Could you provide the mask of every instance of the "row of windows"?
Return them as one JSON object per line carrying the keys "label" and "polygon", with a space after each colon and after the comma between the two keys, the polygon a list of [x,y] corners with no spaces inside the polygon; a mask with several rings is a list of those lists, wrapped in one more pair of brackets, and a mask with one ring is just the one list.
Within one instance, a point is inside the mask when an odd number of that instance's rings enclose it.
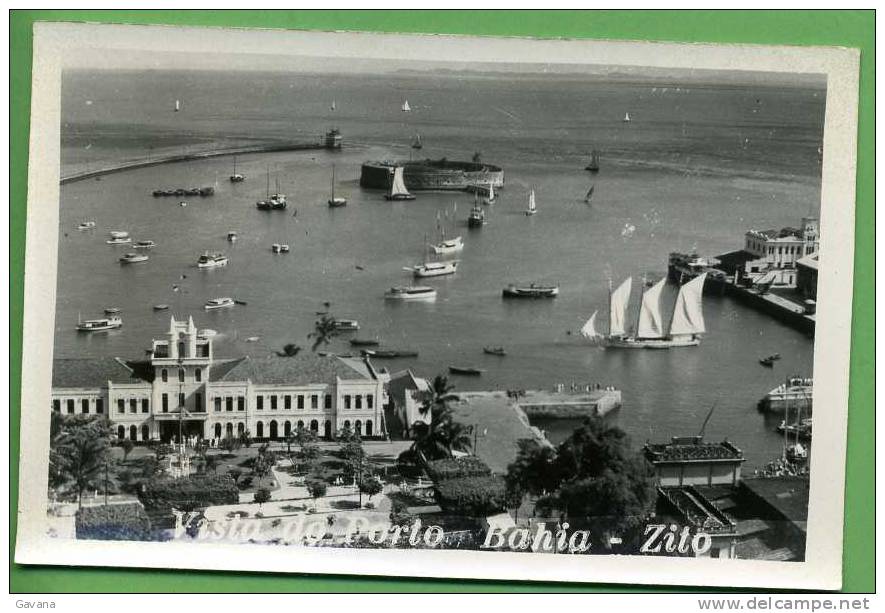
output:
{"label": "row of windows", "polygon": [[[351,395],[344,395],[344,409],[363,409],[363,395],[354,395],[352,398]],[[374,409],[374,395],[366,395],[365,397],[367,409]]]}
{"label": "row of windows", "polygon": [[[194,382],[202,382],[202,368],[194,368]],[[167,383],[169,379],[169,373],[168,369],[161,369],[161,380],[163,383]],[[185,382],[185,368],[178,368],[178,380],[181,384]]]}
{"label": "row of windows", "polygon": [[[128,428],[128,438],[133,442],[138,440],[139,429],[134,424]],[[146,424],[140,427],[141,439],[143,441],[150,441],[150,429]],[[121,425],[117,427],[117,438],[120,440],[127,438],[127,430],[125,426]]]}
{"label": "row of windows", "polygon": [[[77,403],[75,399],[67,399],[65,402],[65,409],[67,414],[75,414],[77,411]],[[80,412],[83,414],[90,414],[90,399],[81,399],[79,403],[80,407]],[[103,414],[104,410],[104,405],[102,397],[95,399],[95,414]],[[54,412],[61,413],[62,411],[62,403],[61,399],[52,399],[52,406]]]}
{"label": "row of windows", "polygon": [[[271,410],[277,410],[280,405],[280,399],[282,399],[282,409],[289,410],[293,408],[293,397],[295,406],[299,410],[305,410],[308,399],[305,395],[300,394],[295,396],[287,394],[285,395],[260,395],[256,396],[256,410],[264,410],[266,406]],[[319,408],[319,394],[314,394],[309,397],[310,409],[315,410]],[[332,409],[333,400],[330,394],[324,395],[324,409]]]}
{"label": "row of windows", "polygon": [[[214,398],[214,410],[217,412],[221,412],[223,403],[226,411],[234,411],[234,397],[227,397],[223,398],[219,396]],[[236,399],[237,411],[245,411],[245,397],[239,395]]]}

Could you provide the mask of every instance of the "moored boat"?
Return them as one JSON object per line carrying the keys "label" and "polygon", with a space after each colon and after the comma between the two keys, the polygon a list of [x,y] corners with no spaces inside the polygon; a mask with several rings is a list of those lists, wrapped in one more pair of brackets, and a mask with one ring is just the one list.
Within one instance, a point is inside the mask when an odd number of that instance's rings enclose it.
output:
{"label": "moored boat", "polygon": [[404,176],[404,168],[401,166],[397,166],[391,169],[392,175],[389,191],[384,198],[391,201],[408,201],[415,200],[415,196],[409,192],[405,185]]}
{"label": "moored boat", "polygon": [[456,253],[463,250],[464,244],[461,236],[458,236],[451,239],[444,239],[435,244],[430,246],[432,252],[437,255],[444,255]]}
{"label": "moored boat", "polygon": [[366,349],[361,351],[362,355],[370,357],[389,359],[409,357],[418,357],[418,351],[412,350],[370,350]]}
{"label": "moored boat", "polygon": [[502,294],[504,298],[555,298],[559,293],[559,285],[545,285],[532,283],[527,285],[510,284],[502,290]]}
{"label": "moored boat", "polygon": [[108,307],[104,309],[105,316],[106,315],[116,315],[120,313],[121,309],[118,307]]}
{"label": "moored boat", "polygon": [[435,288],[424,286],[396,286],[390,288],[384,295],[385,299],[392,300],[434,300],[437,296],[437,292]]}
{"label": "moored boat", "polygon": [[482,348],[485,354],[491,355],[502,356],[506,356],[506,350],[502,347],[491,347],[487,346]]}
{"label": "moored boat", "polygon": [[235,231],[229,231],[227,234],[227,240],[230,242],[234,242],[239,239],[238,238],[238,233]]}
{"label": "moored boat", "polygon": [[425,262],[409,268],[416,278],[433,277],[453,274],[456,272],[459,262],[458,260],[447,260],[449,261],[429,262]]}
{"label": "moored boat", "polygon": [[785,382],[773,389],[763,398],[758,403],[759,409],[764,411],[781,412],[790,409],[805,411],[809,414],[813,407],[813,379],[808,377],[792,376],[787,378]]}
{"label": "moored boat", "polygon": [[152,248],[156,246],[155,242],[151,240],[143,240],[135,242],[132,246],[136,249],[148,249]]}
{"label": "moored boat", "polygon": [[337,196],[335,194],[335,165],[333,164],[332,168],[332,172],[330,193],[330,197],[327,202],[330,208],[335,208],[342,207],[347,205],[347,199],[343,197]]}
{"label": "moored boat", "polygon": [[530,192],[528,204],[527,208],[523,213],[527,216],[533,216],[537,211],[535,192],[533,188]]}
{"label": "moored boat", "polygon": [[479,207],[475,204],[471,210],[469,214],[467,219],[468,227],[472,228],[476,228],[481,227],[485,224],[485,212]]}
{"label": "moored boat", "polygon": [[121,318],[116,316],[108,316],[110,317],[78,321],[77,330],[83,332],[89,332],[104,331],[121,328],[123,323]]}
{"label": "moored boat", "polygon": [[88,230],[93,229],[97,226],[95,221],[85,221],[80,223],[79,223],[77,227],[78,230]]}
{"label": "moored boat", "polygon": [[152,307],[154,311],[159,311],[168,310],[171,306],[167,304],[157,304]]}
{"label": "moored boat", "polygon": [[587,171],[595,173],[599,171],[600,168],[599,163],[599,156],[598,151],[594,150],[591,153],[590,161],[585,168]]}
{"label": "moored boat", "polygon": [[229,178],[231,183],[237,183],[245,181],[245,176],[237,171],[236,163],[237,159],[235,155],[233,158],[233,171]]}
{"label": "moored boat", "polygon": [[341,319],[335,318],[333,322],[334,329],[338,331],[354,331],[359,330],[360,327],[358,321],[353,319]]}
{"label": "moored boat", "polygon": [[380,341],[376,339],[364,339],[354,338],[349,341],[351,346],[364,346],[369,347],[376,346],[380,345]]}
{"label": "moored boat", "polygon": [[471,367],[454,366],[450,365],[448,369],[451,374],[471,376],[480,376],[485,371],[482,369]]}
{"label": "moored boat", "polygon": [[143,262],[148,261],[149,257],[145,254],[132,253],[128,253],[118,259],[123,264],[130,264],[139,263]]}
{"label": "moored boat", "polygon": [[228,263],[228,257],[219,252],[213,253],[205,252],[203,255],[199,256],[197,263],[197,268],[213,268],[226,266]]}
{"label": "moored boat", "polygon": [[236,304],[233,299],[229,297],[221,297],[219,298],[214,298],[207,301],[204,305],[204,309],[209,310],[232,307]]}

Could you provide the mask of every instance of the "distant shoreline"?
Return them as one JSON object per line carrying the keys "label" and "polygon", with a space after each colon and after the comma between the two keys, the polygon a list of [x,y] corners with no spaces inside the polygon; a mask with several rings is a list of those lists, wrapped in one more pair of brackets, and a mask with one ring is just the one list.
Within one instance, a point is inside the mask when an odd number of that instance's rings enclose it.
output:
{"label": "distant shoreline", "polygon": [[155,166],[164,164],[205,159],[233,155],[257,153],[327,149],[326,145],[322,142],[302,143],[268,144],[225,149],[216,149],[193,153],[168,155],[145,159],[141,159],[93,170],[78,172],[62,177],[59,182],[62,185],[119,172]]}

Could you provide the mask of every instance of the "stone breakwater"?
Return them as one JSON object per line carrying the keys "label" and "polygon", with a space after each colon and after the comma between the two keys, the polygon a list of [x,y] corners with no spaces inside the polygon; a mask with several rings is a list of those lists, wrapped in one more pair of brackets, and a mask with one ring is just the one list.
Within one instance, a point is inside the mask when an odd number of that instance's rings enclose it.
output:
{"label": "stone breakwater", "polygon": [[502,168],[491,164],[443,160],[401,161],[376,161],[364,163],[361,168],[360,187],[379,189],[389,189],[394,168],[402,165],[405,185],[410,190],[465,190],[478,185],[486,186],[490,184],[497,188],[504,186],[504,172]]}

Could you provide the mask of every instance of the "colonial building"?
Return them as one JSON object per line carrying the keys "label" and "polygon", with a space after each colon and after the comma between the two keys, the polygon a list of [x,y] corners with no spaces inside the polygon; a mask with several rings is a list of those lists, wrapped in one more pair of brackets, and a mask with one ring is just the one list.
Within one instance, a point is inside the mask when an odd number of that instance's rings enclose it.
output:
{"label": "colonial building", "polygon": [[741,269],[737,271],[739,278],[746,283],[793,287],[797,285],[797,262],[807,256],[817,253],[819,245],[819,227],[817,218],[807,217],[802,219],[801,228],[784,228],[780,230],[751,230],[746,233],[743,252],[745,256]]}
{"label": "colonial building", "polygon": [[731,443],[726,441],[718,443],[705,443],[699,435],[692,437],[673,437],[670,443],[658,444],[646,444],[644,451],[647,460],[654,468],[657,484],[663,487],[728,485],[736,487],[741,477],[741,465],[745,461],[742,451]]}
{"label": "colonial building", "polygon": [[310,429],[327,438],[347,427],[367,438],[385,437],[383,406],[386,402],[382,381],[368,360],[316,355],[306,352],[293,357],[272,356],[253,358],[220,359],[215,357],[212,338],[199,333],[192,319],[178,321],[173,318],[164,338],[154,340],[149,358],[144,360],[126,360],[119,358],[57,359],[53,367],[52,409],[63,414],[99,414],[110,422],[117,437],[138,441],[175,441],[179,435],[218,439],[248,432],[253,438],[274,440],[284,438],[299,427]]}
{"label": "colonial building", "polygon": [[[390,417],[388,424],[391,434],[407,439],[413,436],[412,426],[418,422],[429,424],[432,416],[428,413],[422,414],[420,410],[423,404],[422,394],[430,392],[431,388],[427,380],[414,375],[410,369],[390,375],[387,384],[387,391],[389,402]],[[394,422],[396,426],[396,433],[392,430]]]}

